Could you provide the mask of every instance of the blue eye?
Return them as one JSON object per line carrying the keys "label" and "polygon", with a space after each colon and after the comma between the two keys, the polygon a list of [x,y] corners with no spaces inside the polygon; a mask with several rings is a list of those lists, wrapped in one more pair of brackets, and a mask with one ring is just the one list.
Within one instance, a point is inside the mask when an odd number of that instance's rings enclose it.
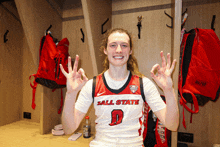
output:
{"label": "blue eye", "polygon": [[112,48],[115,48],[116,46],[117,45],[113,44],[109,46]]}
{"label": "blue eye", "polygon": [[122,48],[127,48],[129,46],[127,45],[121,45]]}

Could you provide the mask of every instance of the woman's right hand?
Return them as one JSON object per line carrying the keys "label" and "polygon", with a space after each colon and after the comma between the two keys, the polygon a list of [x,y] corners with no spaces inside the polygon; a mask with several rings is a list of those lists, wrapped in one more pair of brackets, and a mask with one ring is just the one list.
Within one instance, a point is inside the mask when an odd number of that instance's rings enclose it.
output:
{"label": "woman's right hand", "polygon": [[[79,56],[77,54],[75,60],[74,65],[72,70],[71,59],[71,58],[69,55],[68,60],[68,74],[64,69],[63,67],[60,63],[60,67],[62,72],[66,78],[67,80],[66,84],[67,88],[67,93],[70,93],[75,91],[76,92],[80,91],[85,84],[88,80],[88,79],[85,75],[85,73],[83,69],[81,68],[77,71],[78,64],[79,60]],[[82,79],[81,77],[82,75]]]}

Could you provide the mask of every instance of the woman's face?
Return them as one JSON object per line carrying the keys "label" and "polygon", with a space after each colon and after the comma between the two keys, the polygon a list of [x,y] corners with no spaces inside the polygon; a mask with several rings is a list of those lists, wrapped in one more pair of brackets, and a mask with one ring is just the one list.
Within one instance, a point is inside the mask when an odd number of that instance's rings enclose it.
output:
{"label": "woman's face", "polygon": [[130,40],[129,36],[125,33],[113,32],[108,38],[107,49],[104,49],[104,53],[108,56],[109,64],[110,64],[109,67],[114,66],[127,66],[127,62],[129,58],[129,56],[132,52],[132,50],[130,48]]}

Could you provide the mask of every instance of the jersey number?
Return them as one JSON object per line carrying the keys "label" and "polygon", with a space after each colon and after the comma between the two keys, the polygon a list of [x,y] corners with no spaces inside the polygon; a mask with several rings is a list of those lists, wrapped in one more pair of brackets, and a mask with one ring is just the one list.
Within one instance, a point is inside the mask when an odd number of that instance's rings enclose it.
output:
{"label": "jersey number", "polygon": [[123,115],[123,111],[120,109],[114,109],[111,113],[111,115],[112,119],[110,124],[108,125],[112,126],[117,125],[121,123],[122,123]]}

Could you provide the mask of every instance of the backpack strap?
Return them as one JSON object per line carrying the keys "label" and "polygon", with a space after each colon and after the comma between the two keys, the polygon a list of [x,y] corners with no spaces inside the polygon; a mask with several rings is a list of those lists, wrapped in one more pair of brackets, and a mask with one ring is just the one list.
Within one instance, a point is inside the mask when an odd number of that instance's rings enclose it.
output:
{"label": "backpack strap", "polygon": [[[186,108],[189,112],[194,113],[198,113],[199,109],[198,101],[195,95],[193,95],[195,94],[190,91],[186,89],[181,90],[184,92],[182,93],[180,93],[181,99],[180,100],[180,104],[184,106],[184,108]],[[192,95],[194,107],[196,109],[194,111],[187,106],[186,104],[187,102],[184,98],[182,94],[184,93],[188,93]]]}
{"label": "backpack strap", "polygon": [[36,74],[33,74],[29,76],[29,81],[33,75],[34,77],[33,85],[30,83],[31,88],[33,89],[32,92],[32,109],[35,109],[36,105],[35,102],[35,98],[36,88],[38,83],[36,81]]}
{"label": "backpack strap", "polygon": [[143,130],[143,139],[144,141],[147,135],[147,131],[148,121],[148,114],[150,113],[148,113],[150,110],[150,108],[145,99],[144,91],[143,84],[143,78],[141,77],[139,77],[140,89],[142,98],[144,102],[143,108],[144,106],[143,114],[144,118],[143,125],[144,132]]}
{"label": "backpack strap", "polygon": [[93,79],[92,91],[92,95],[93,101],[94,102],[95,89],[96,85],[96,76],[94,76]]}
{"label": "backpack strap", "polygon": [[[196,97],[191,91],[184,89],[182,91],[183,93],[180,93],[181,98],[179,102],[181,103],[179,104],[183,106],[183,114],[182,112],[183,116],[183,120],[182,123],[184,127],[185,129],[186,127],[185,121],[184,108],[190,112],[191,112],[191,117],[190,122],[192,122],[192,114],[194,113],[198,113],[199,109],[198,101]],[[186,104],[187,102],[184,98],[182,94],[184,93],[189,93],[190,93],[193,99],[193,104],[191,106],[191,110]],[[192,109],[193,107],[192,106],[194,103],[194,112]]]}
{"label": "backpack strap", "polygon": [[140,89],[142,98],[145,103],[145,98],[143,86],[143,81],[142,77],[139,77]]}

